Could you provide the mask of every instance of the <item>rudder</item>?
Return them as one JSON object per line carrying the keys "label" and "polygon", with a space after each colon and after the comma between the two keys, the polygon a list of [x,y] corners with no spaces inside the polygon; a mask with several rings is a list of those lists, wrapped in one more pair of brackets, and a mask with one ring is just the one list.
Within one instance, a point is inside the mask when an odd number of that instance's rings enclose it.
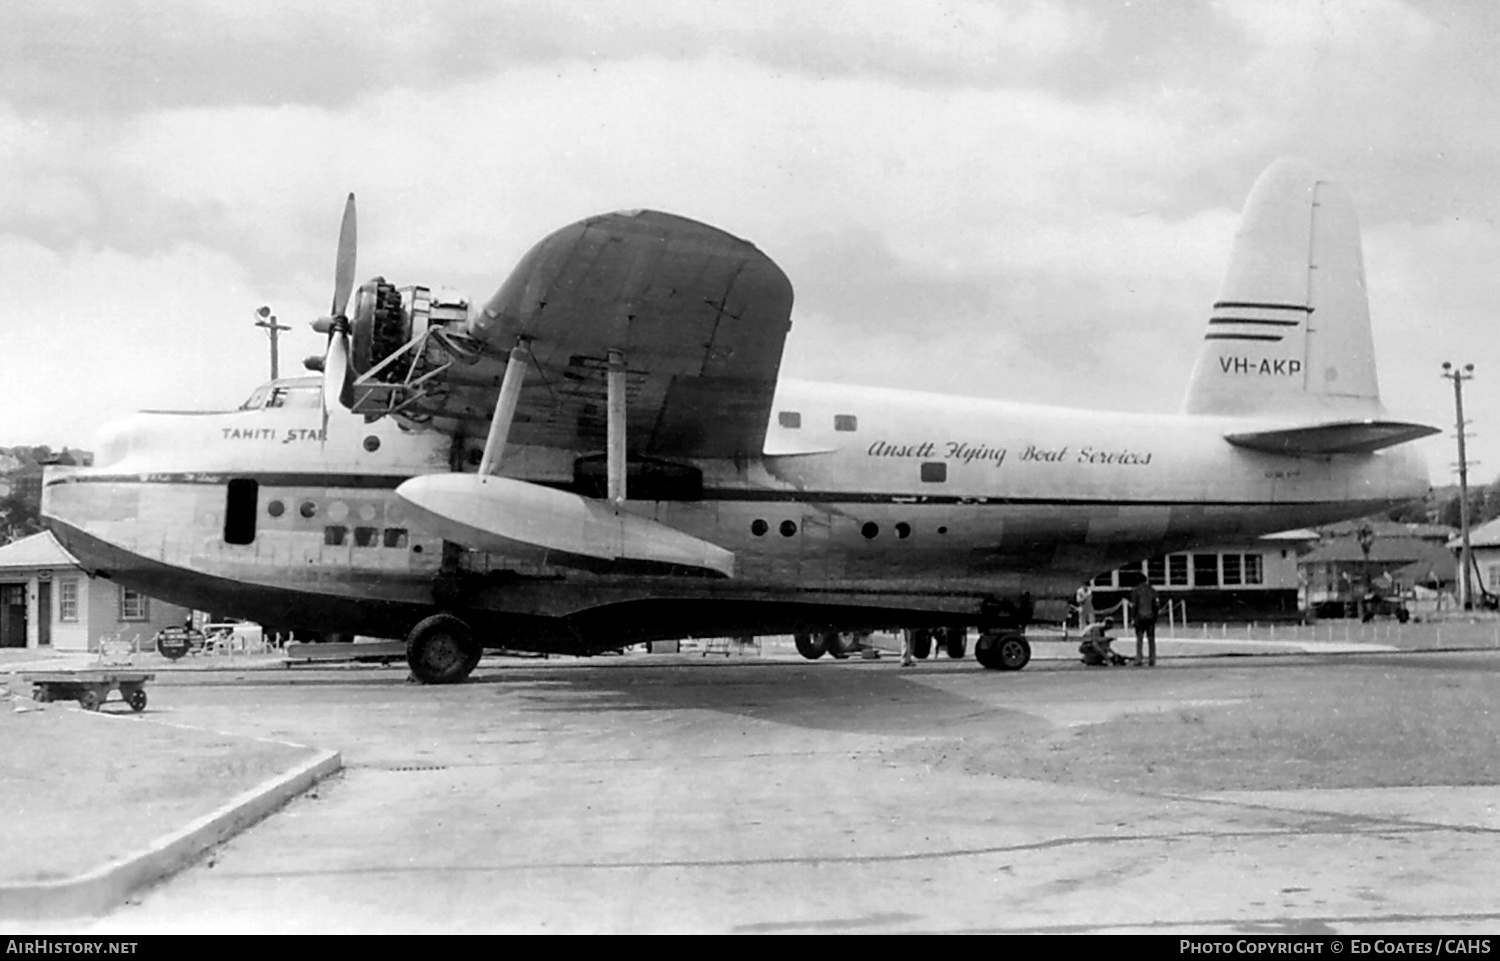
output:
{"label": "rudder", "polygon": [[1200,354],[1183,404],[1184,413],[1263,417],[1297,423],[1382,417],[1376,373],[1358,221],[1348,192],[1321,178],[1303,161],[1284,159],[1274,163],[1259,177],[1246,202],[1225,280],[1211,313]]}

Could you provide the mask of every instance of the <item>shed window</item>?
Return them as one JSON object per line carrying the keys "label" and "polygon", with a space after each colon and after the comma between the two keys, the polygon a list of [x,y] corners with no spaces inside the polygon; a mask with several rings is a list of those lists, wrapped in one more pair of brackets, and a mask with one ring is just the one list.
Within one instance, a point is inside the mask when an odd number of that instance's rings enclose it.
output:
{"label": "shed window", "polygon": [[76,622],[78,618],[78,590],[79,582],[78,578],[63,578],[58,581],[58,621]]}
{"label": "shed window", "polygon": [[255,541],[258,495],[258,482],[253,479],[235,478],[228,481],[223,535],[226,543],[244,545]]}
{"label": "shed window", "polygon": [[118,620],[122,622],[132,621],[144,621],[149,620],[149,602],[146,596],[133,590],[120,585],[119,592],[119,615]]}
{"label": "shed window", "polygon": [[945,483],[947,478],[947,462],[923,462],[920,466],[920,475],[921,481],[929,483]]}

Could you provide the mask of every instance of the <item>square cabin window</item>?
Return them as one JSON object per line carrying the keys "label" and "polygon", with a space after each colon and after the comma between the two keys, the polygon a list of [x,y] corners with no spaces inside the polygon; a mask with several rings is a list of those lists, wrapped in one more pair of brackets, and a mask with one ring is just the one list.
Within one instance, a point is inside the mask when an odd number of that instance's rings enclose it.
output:
{"label": "square cabin window", "polygon": [[354,538],[356,547],[370,547],[375,546],[378,542],[379,529],[372,527],[359,526],[354,528]]}
{"label": "square cabin window", "polygon": [[947,462],[923,462],[920,466],[920,478],[922,482],[931,483],[945,483],[947,478]]}
{"label": "square cabin window", "polygon": [[782,411],[778,413],[778,422],[781,427],[792,429],[799,429],[801,425],[801,417],[800,412],[790,411]]}
{"label": "square cabin window", "polygon": [[852,432],[857,430],[857,415],[839,414],[834,416],[834,427],[836,431]]}
{"label": "square cabin window", "polygon": [[340,546],[344,544],[347,537],[348,529],[343,526],[334,525],[332,526],[326,526],[324,532],[325,538],[324,543],[328,546]]}
{"label": "square cabin window", "polygon": [[386,528],[383,533],[383,543],[385,548],[406,548],[408,541],[408,533],[407,529],[397,528]]}

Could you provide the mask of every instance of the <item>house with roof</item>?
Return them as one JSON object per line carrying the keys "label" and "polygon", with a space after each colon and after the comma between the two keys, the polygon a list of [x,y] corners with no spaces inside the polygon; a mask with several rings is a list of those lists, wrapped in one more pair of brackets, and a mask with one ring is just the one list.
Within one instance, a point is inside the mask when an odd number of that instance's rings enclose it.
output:
{"label": "house with roof", "polygon": [[49,648],[60,651],[98,651],[100,637],[139,638],[145,646],[163,626],[181,626],[192,613],[189,609],[151,598],[109,580],[89,576],[49,532],[42,532],[0,546],[0,648]]}
{"label": "house with roof", "polygon": [[[1452,591],[1457,571],[1455,557],[1445,544],[1454,531],[1441,525],[1382,522],[1364,523],[1347,522],[1325,528],[1318,544],[1300,558],[1298,566],[1304,589],[1304,608],[1322,616],[1349,616],[1357,609],[1359,600],[1369,591],[1385,596],[1405,595],[1418,587],[1441,593]],[[1361,542],[1358,531],[1363,526],[1371,532],[1367,544]]]}
{"label": "house with roof", "polygon": [[[1472,584],[1477,592],[1491,596],[1500,596],[1500,518],[1496,518],[1470,530],[1470,547],[1472,559]],[[1446,545],[1456,559],[1461,549],[1461,537],[1453,536]]]}

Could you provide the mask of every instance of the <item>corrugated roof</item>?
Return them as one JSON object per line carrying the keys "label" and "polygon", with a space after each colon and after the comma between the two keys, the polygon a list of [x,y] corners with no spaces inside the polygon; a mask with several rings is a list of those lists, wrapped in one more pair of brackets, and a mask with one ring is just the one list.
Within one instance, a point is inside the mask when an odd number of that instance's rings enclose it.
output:
{"label": "corrugated roof", "polygon": [[0,547],[0,569],[76,567],[78,562],[59,544],[49,530],[23,538]]}

